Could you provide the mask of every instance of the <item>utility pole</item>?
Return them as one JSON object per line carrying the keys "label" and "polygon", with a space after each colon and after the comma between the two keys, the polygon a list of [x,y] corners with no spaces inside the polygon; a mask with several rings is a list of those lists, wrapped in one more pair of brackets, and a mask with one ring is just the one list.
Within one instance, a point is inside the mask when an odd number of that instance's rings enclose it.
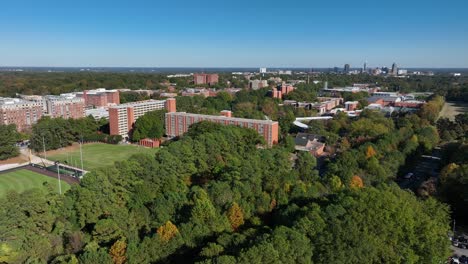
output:
{"label": "utility pole", "polygon": [[57,170],[58,178],[59,192],[60,196],[62,194],[61,183],[60,175],[59,166],[59,162],[56,161]]}
{"label": "utility pole", "polygon": [[44,136],[42,136],[43,142],[43,146],[44,158],[47,159],[46,153],[45,142]]}
{"label": "utility pole", "polygon": [[455,238],[455,229],[456,221],[454,218],[453,223],[453,235]]}

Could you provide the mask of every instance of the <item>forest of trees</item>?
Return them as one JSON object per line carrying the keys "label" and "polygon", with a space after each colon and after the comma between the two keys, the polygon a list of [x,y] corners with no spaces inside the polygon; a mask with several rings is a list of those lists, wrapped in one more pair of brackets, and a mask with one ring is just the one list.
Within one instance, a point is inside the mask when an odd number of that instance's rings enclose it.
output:
{"label": "forest of trees", "polygon": [[[142,89],[147,89],[154,90],[166,88],[171,82],[181,89],[188,87],[199,87],[202,85],[193,85],[193,77],[173,78],[168,78],[167,74],[151,73],[128,73],[106,72],[57,72],[53,73],[35,72],[0,72],[0,96],[15,96],[16,93],[29,95],[34,94],[40,95],[65,93],[103,87],[111,89],[129,89],[133,90]],[[219,83],[213,86],[213,88],[219,88],[234,87],[245,88],[249,82],[244,78],[225,73],[219,75]]]}
{"label": "forest of trees", "polygon": [[[431,198],[422,200],[409,192],[400,189],[392,180],[392,169],[399,165],[390,163],[394,158],[424,145],[424,140],[419,139],[421,131],[414,120],[418,116],[410,116],[408,120],[388,128],[388,133],[368,135],[365,139],[351,139],[352,144],[360,144],[353,153],[344,152],[334,166],[330,163],[330,173],[321,177],[315,169],[316,161],[312,156],[300,154],[294,159],[288,147],[256,148],[264,140],[253,130],[204,122],[195,124],[184,137],[162,149],[154,157],[140,154],[112,166],[92,172],[62,197],[42,190],[31,190],[20,194],[12,192],[0,200],[0,260],[5,262],[98,263],[322,263],[432,263],[444,261],[449,253],[449,207]],[[367,117],[378,124],[380,117],[369,113]],[[412,142],[411,146],[400,149],[391,146],[403,146]],[[345,156],[357,156],[345,162]]]}
{"label": "forest of trees", "polygon": [[44,117],[39,120],[37,124],[33,125],[30,137],[30,148],[36,151],[52,150],[68,146],[75,142],[99,141],[114,144],[119,143],[122,139],[121,135],[108,136],[108,121],[104,119],[96,121],[91,115],[87,117],[78,119],[69,119]]}

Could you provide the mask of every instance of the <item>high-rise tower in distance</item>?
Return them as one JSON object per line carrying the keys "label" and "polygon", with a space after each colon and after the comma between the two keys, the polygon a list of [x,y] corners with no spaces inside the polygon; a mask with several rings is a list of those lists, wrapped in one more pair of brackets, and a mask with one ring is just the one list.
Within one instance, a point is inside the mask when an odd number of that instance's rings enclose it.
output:
{"label": "high-rise tower in distance", "polygon": [[349,64],[345,64],[344,67],[344,71],[345,73],[349,73],[350,69],[350,65]]}
{"label": "high-rise tower in distance", "polygon": [[398,68],[396,63],[394,63],[392,64],[391,75],[396,75],[394,76],[398,75]]}

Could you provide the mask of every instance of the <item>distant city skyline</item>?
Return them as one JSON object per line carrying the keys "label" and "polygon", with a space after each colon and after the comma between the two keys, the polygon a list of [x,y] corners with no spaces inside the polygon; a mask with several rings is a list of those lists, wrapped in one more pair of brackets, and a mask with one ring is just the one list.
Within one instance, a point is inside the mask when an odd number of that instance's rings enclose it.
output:
{"label": "distant city skyline", "polygon": [[350,64],[351,68],[361,68],[367,60],[367,68],[385,66],[389,67],[395,62],[402,68],[434,67],[441,68],[468,68],[468,29],[467,2],[462,0],[430,1],[415,0],[411,2],[400,0],[382,2],[370,1],[351,2],[342,0],[330,2],[314,2],[302,0],[287,2],[240,0],[232,3],[223,1],[179,1],[151,2],[142,0],[128,1],[94,1],[86,0],[75,2],[48,0],[44,1],[9,1],[2,4],[0,55],[0,66],[85,67],[239,67],[318,68],[341,67],[345,64]]}

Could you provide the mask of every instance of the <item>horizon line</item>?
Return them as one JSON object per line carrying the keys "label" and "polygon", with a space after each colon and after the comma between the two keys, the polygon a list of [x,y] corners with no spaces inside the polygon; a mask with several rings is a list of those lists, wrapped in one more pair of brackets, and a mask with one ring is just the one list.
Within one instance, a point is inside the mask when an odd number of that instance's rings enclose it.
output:
{"label": "horizon line", "polygon": [[[191,68],[195,69],[212,68],[236,68],[240,69],[251,68],[259,68],[288,69],[312,69],[316,68],[321,69],[332,69],[336,67],[343,68],[339,66],[294,66],[290,67],[286,66],[24,66],[4,65],[0,65],[0,68],[149,68],[147,69],[156,68],[175,68],[173,69],[182,68]],[[468,66],[461,66],[459,67],[455,66],[445,67],[423,66],[412,66],[404,67],[398,66],[398,68],[407,69],[468,69]],[[367,66],[368,68],[385,67],[389,67],[385,65],[379,66]],[[360,69],[364,67],[349,67],[352,69]]]}

